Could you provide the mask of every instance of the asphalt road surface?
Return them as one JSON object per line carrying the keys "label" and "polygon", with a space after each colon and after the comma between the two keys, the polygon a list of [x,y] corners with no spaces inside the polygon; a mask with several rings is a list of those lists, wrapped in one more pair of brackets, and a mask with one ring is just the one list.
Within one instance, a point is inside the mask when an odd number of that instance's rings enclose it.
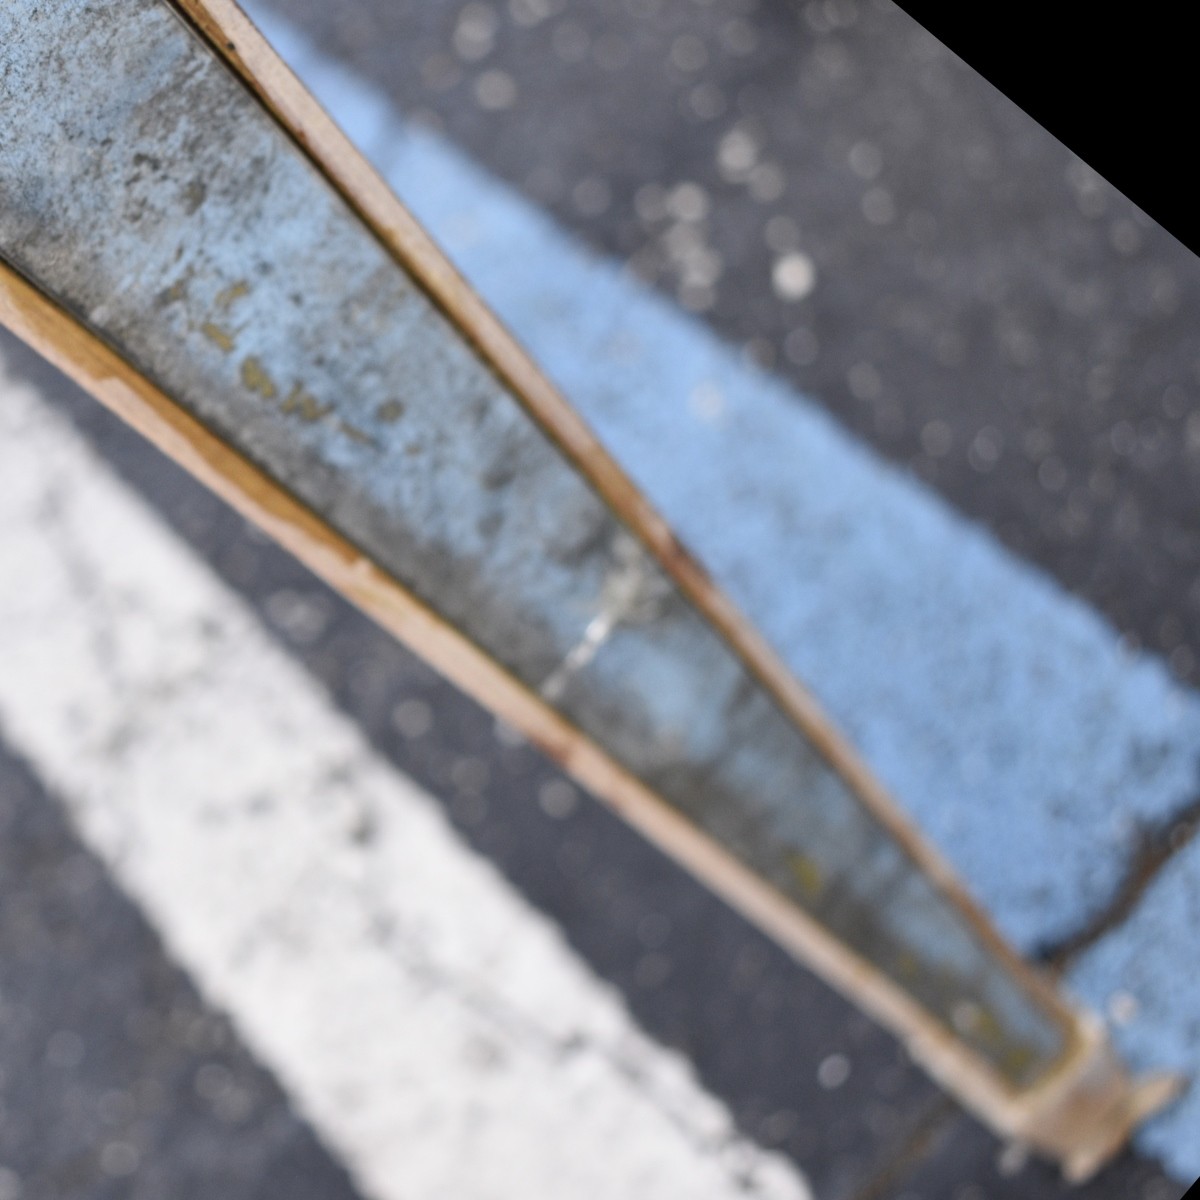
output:
{"label": "asphalt road surface", "polygon": [[[754,3],[750,0],[510,0],[509,4],[272,0],[271,9],[416,128],[432,130],[594,252],[617,262],[753,366],[765,369],[1109,622],[1127,651],[1145,650],[1181,684],[1200,683],[1200,408],[1200,262],[888,3]],[[446,1066],[447,1091],[407,1114],[397,1149],[363,1094],[372,1067],[343,1049],[292,1067],[305,1042],[256,1008],[203,920],[157,876],[153,813],[108,833],[74,761],[99,778],[126,753],[124,741],[95,742],[0,687],[0,1200],[95,1196],[330,1197],[453,1194],[659,1195],[673,1178],[682,1194],[811,1194],[819,1200],[994,1200],[1064,1196],[1177,1200],[1188,1182],[1142,1146],[1078,1191],[985,1132],[921,1076],[892,1041],[324,587],[7,335],[0,343],[4,380],[81,434],[100,471],[165,520],[172,546],[256,617],[255,634],[327,704],[306,738],[344,721],[370,768],[412,781],[448,819],[458,843],[563,938],[563,954],[620,997],[644,1077],[667,1078],[657,1054],[683,1056],[692,1084],[635,1084],[585,1041],[601,1082],[554,1105],[588,1116],[651,1105],[631,1126],[665,1131],[626,1153],[581,1140],[578,1176],[538,1165],[536,1145],[453,1175],[453,1159],[478,1145],[436,1119],[496,1075],[495,1061],[542,1062],[486,1005],[467,1065]],[[95,671],[120,658],[121,620],[140,614],[137,587],[72,554],[72,491],[91,468],[50,461],[70,437],[51,422],[33,462],[46,462],[41,500],[19,509],[86,603],[61,612],[95,610]],[[1191,828],[1159,821],[1128,874],[1141,890],[1183,860]],[[1029,950],[1079,952],[1131,918],[1117,902]],[[38,685],[88,706],[79,661]],[[296,953],[286,994],[317,990],[320,956]],[[729,1116],[711,1145],[695,1133],[705,1095]],[[511,1069],[549,1097],[568,1066]],[[397,1160],[406,1138],[437,1166],[407,1178]],[[206,846],[203,796],[182,845]],[[370,818],[350,838],[374,854]],[[561,994],[586,1007],[584,984],[563,983]],[[121,735],[154,727],[152,704]],[[619,1116],[594,1117],[621,1144]]]}

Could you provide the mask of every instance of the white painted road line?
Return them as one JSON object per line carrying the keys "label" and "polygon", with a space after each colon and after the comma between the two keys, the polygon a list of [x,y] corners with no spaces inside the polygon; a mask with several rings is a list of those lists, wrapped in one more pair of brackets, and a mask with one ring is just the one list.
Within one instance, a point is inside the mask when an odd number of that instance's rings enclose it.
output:
{"label": "white painted road line", "polygon": [[[782,382],[749,367],[704,327],[562,233],[548,218],[433,134],[403,121],[383,95],[319,53],[292,27],[255,3],[251,8],[269,38],[552,377],[787,661],[810,686],[1015,942],[1027,950],[1076,932],[1102,907],[1120,882],[1138,822],[1166,820],[1200,792],[1200,696],[1175,684],[1157,657],[1127,652],[1107,621],[954,512],[919,482],[884,463]],[[1116,1032],[1138,1065],[1200,1072],[1200,1038],[1182,1036],[1200,1016],[1200,994],[1190,993],[1149,1025],[1134,1021]],[[1153,1126],[1148,1142],[1183,1176],[1200,1174],[1200,1089]],[[1084,999],[1102,1012],[1123,984],[1096,960],[1082,965],[1072,981]],[[1173,961],[1195,961],[1200,952],[1195,926],[1168,923],[1163,933]]]}
{"label": "white painted road line", "polygon": [[428,797],[375,756],[309,677],[274,644],[253,617],[28,387],[5,380],[0,366],[0,732],[61,796],[85,840],[145,910],[208,999],[232,1015],[242,1035],[354,1174],[366,1194],[384,1200],[438,1195],[464,1200],[530,1197],[809,1196],[792,1165],[738,1136],[724,1107],[699,1088],[686,1061],[640,1035],[615,992],[592,976],[549,922],[517,896],[493,868],[462,845]]}

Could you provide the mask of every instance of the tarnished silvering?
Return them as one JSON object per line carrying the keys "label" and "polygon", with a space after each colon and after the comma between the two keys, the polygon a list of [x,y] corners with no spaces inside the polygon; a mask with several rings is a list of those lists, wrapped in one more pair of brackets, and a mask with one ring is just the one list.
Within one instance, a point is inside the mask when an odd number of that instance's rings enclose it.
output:
{"label": "tarnished silvering", "polygon": [[264,106],[165,0],[5,0],[0,15],[0,256],[113,348],[124,359],[568,719],[590,740],[912,998],[1016,1091],[1046,1077],[1071,1050],[1071,1024],[1008,966],[797,726],[628,528]]}

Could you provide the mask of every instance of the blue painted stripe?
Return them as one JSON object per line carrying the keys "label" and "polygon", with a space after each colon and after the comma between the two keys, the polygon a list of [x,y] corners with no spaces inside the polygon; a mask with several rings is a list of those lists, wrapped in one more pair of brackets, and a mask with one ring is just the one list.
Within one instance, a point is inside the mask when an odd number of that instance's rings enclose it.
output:
{"label": "blue painted stripe", "polygon": [[[885,463],[784,382],[754,369],[703,325],[565,235],[548,218],[436,136],[396,116],[388,100],[348,71],[314,52],[293,28],[255,6],[264,32],[578,409],[792,668],[810,686],[921,827],[938,843],[1008,935],[1026,951],[1079,929],[1119,885],[1137,822],[1164,819],[1194,797],[1200,778],[1200,696],[1175,684],[1158,658],[1125,650],[1114,630],[1092,609],[1004,549],[914,478]],[[1136,1063],[1200,1071],[1200,992],[1193,988],[1153,1018],[1160,1036],[1136,1019],[1120,1033]],[[1184,1175],[1200,1173],[1200,1141],[1183,1131],[1200,1127],[1199,1099],[1154,1123],[1146,1141]],[[1120,931],[1074,975],[1083,998],[1101,1009],[1130,969],[1127,931]],[[1152,982],[1174,955],[1196,961],[1197,923],[1179,924],[1187,905],[1162,908],[1162,959],[1145,968]]]}

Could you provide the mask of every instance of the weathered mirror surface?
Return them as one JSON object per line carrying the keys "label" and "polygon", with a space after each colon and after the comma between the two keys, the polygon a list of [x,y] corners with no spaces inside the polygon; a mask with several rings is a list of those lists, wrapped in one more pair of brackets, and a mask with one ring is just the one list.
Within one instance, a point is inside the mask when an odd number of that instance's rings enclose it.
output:
{"label": "weathered mirror surface", "polygon": [[0,256],[82,321],[183,407],[254,462],[531,689],[539,692],[601,748],[896,984],[1018,1087],[1042,1075],[1065,1051],[1063,1028],[987,950],[963,913],[943,896],[777,704],[293,141],[168,4],[157,0],[6,0],[0,20]]}

